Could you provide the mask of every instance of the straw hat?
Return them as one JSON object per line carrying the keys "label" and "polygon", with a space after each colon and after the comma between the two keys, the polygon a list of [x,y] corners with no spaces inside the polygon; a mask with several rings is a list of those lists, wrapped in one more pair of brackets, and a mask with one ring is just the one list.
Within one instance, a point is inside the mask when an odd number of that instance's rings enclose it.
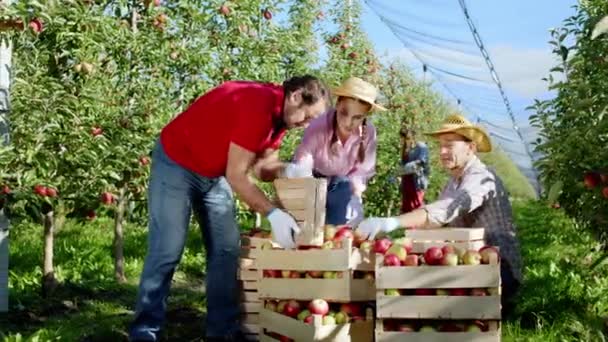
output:
{"label": "straw hat", "polygon": [[436,137],[439,135],[449,133],[454,133],[462,136],[476,143],[478,152],[490,152],[492,149],[492,145],[488,135],[480,126],[474,125],[472,123],[462,116],[457,114],[452,114],[445,118],[439,130],[424,134]]}
{"label": "straw hat", "polygon": [[374,86],[369,83],[364,81],[357,77],[350,77],[342,83],[339,87],[332,89],[332,93],[336,96],[342,96],[354,98],[360,100],[369,104],[372,106],[372,111],[377,110],[381,111],[385,111],[387,109],[382,106],[376,103],[376,99],[378,94],[378,90]]}

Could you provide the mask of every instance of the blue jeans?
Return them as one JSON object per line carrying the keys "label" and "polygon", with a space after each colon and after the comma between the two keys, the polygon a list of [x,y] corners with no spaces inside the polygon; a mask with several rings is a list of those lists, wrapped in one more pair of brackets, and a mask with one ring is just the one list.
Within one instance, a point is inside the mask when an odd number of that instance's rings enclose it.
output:
{"label": "blue jeans", "polygon": [[207,336],[222,337],[237,334],[239,314],[237,272],[239,253],[239,232],[236,222],[232,190],[224,177],[214,178],[206,178],[185,169],[174,162],[165,154],[161,144],[157,141],[152,157],[152,166],[148,192],[149,227],[148,238],[148,249],[138,290],[135,319],[130,328],[130,339],[157,341],[159,337],[159,332],[164,322],[168,296],[173,275],[183,253],[190,221],[191,209],[195,213],[200,225],[207,254],[206,281],[207,316],[206,320]]}
{"label": "blue jeans", "polygon": [[335,176],[328,179],[328,184],[326,202],[326,224],[337,225],[341,225],[347,223],[346,214],[347,206],[352,195],[352,191],[350,181],[347,177]]}

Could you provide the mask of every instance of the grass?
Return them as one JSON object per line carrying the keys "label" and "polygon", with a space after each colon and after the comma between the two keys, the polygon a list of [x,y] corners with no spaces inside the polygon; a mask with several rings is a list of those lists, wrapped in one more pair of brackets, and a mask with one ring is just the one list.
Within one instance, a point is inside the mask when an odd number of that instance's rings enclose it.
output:
{"label": "grass", "polygon": [[[64,282],[54,299],[46,300],[39,296],[41,234],[40,227],[30,224],[18,224],[11,232],[11,269],[10,274],[11,308],[8,315],[0,316],[0,330],[4,336],[4,341],[125,341],[127,328],[132,316],[138,277],[146,250],[146,229],[136,226],[128,226],[126,230],[126,265],[128,284],[116,285],[112,276],[111,243],[112,239],[111,220],[100,220],[82,225],[70,222],[57,234],[55,256],[58,277]],[[602,341],[607,337],[608,301],[608,267],[604,266],[592,272],[588,267],[598,255],[596,241],[559,210],[551,209],[539,202],[528,200],[516,200],[513,205],[520,236],[525,266],[525,281],[516,312],[507,319],[503,327],[504,341]],[[168,324],[164,332],[166,341],[201,341],[205,313],[203,281],[205,262],[201,239],[198,229],[191,229],[187,247],[175,279],[169,302]]]}

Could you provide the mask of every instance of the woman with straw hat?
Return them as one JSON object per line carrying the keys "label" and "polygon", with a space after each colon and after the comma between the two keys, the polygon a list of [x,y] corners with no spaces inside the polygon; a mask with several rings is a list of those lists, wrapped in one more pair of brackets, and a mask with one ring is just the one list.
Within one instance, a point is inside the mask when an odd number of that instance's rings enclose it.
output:
{"label": "woman with straw hat", "polygon": [[437,201],[426,205],[421,208],[397,217],[381,218],[369,218],[363,221],[358,228],[360,235],[370,238],[381,232],[386,233],[399,227],[434,228],[442,226],[461,227],[485,227],[485,244],[499,246],[502,258],[501,269],[503,309],[509,310],[510,301],[517,291],[521,282],[521,260],[518,241],[516,237],[516,229],[512,221],[512,213],[508,195],[499,177],[476,156],[476,152],[490,152],[492,148],[491,142],[486,132],[480,127],[472,124],[461,115],[450,115],[444,121],[440,129],[426,134],[439,140],[441,164],[451,175],[449,182],[444,188]]}
{"label": "woman with straw hat", "polygon": [[[385,108],[376,103],[377,88],[357,77],[350,77],[331,92],[337,97],[336,106],[312,121],[304,132],[303,138],[294,155],[294,169],[307,164],[314,177],[328,177],[328,189],[326,205],[326,223],[334,225],[344,224],[357,225],[363,218],[362,195],[370,178],[375,174],[376,154],[376,129],[367,118],[375,111],[385,111]],[[284,172],[288,178],[308,175],[293,171],[289,165]]]}

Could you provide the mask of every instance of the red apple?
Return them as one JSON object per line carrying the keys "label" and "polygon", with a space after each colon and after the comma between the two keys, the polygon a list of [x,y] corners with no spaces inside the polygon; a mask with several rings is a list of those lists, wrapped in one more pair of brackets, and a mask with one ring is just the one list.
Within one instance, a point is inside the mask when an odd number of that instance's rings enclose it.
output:
{"label": "red apple", "polygon": [[441,250],[444,255],[450,253],[456,253],[456,250],[454,246],[452,245],[444,245],[441,249]]}
{"label": "red apple", "polygon": [[103,134],[103,129],[100,127],[96,126],[91,129],[91,134],[94,136],[98,136],[102,134]]}
{"label": "red apple", "polygon": [[112,193],[108,192],[103,192],[101,195],[101,202],[106,205],[112,204],[114,200],[114,196]]}
{"label": "red apple", "polygon": [[386,254],[384,258],[384,265],[387,266],[400,266],[401,264],[401,260],[396,255],[392,254]]}
{"label": "red apple", "polygon": [[594,188],[601,182],[601,178],[598,173],[594,172],[586,172],[584,176],[584,183],[587,188],[590,189]]}
{"label": "red apple", "polygon": [[309,303],[308,308],[308,310],[312,313],[310,314],[326,315],[329,311],[329,304],[323,299],[314,299]]}
{"label": "red apple", "polygon": [[267,278],[281,278],[281,272],[278,270],[264,270],[263,272],[263,276]]}
{"label": "red apple", "polygon": [[230,8],[226,5],[222,5],[219,10],[222,15],[226,16],[230,15]]}
{"label": "red apple", "polygon": [[304,323],[307,324],[313,324],[314,315],[310,315],[308,316],[304,319]]}
{"label": "red apple", "polygon": [[299,302],[295,300],[289,300],[291,301],[287,302],[284,308],[284,314],[288,316],[293,318],[297,317],[297,316],[301,310],[301,307]]}
{"label": "red apple", "polygon": [[468,291],[469,290],[460,288],[456,288],[454,289],[450,289],[450,295],[453,296],[466,296],[468,295]]}
{"label": "red apple", "polygon": [[443,253],[439,247],[431,247],[426,250],[426,251],[424,255],[425,262],[429,265],[439,265],[443,257]]}
{"label": "red apple", "polygon": [[471,289],[470,294],[472,296],[486,296],[487,294],[486,290],[483,288],[473,288],[475,289]]}
{"label": "red apple", "polygon": [[343,43],[340,48],[343,50],[345,50],[349,48],[349,44],[347,43]]}
{"label": "red apple", "polygon": [[35,185],[34,188],[34,193],[41,196],[47,196],[47,187],[46,187],[42,185]]}
{"label": "red apple", "polygon": [[150,159],[146,156],[141,156],[139,159],[140,165],[145,166],[149,164],[150,163]]}
{"label": "red apple", "polygon": [[347,226],[342,226],[344,227],[339,228],[335,235],[333,239],[335,241],[342,241],[342,240],[347,238],[352,239],[354,239],[354,235],[352,230],[351,228]]}
{"label": "red apple", "polygon": [[374,244],[373,248],[375,253],[384,254],[385,254],[387,250],[391,247],[392,243],[388,238],[384,238],[375,241]]}
{"label": "red apple", "polygon": [[463,256],[463,263],[466,265],[479,265],[481,262],[481,256],[478,251],[472,250],[467,250]]}
{"label": "red apple", "polygon": [[289,274],[289,278],[302,278],[302,274],[300,272],[296,271],[291,271],[290,276]]}
{"label": "red apple", "polygon": [[450,266],[454,266],[458,265],[458,256],[454,253],[446,253],[448,254],[444,254],[442,259],[441,261],[441,265]]}
{"label": "red apple", "polygon": [[282,300],[277,303],[277,307],[276,312],[283,314],[285,310],[285,308],[288,302],[287,300]]}
{"label": "red apple", "polygon": [[263,10],[263,15],[266,20],[271,20],[272,18],[272,14],[268,9],[264,9],[266,10]]}
{"label": "red apple", "polygon": [[47,187],[46,194],[47,196],[52,198],[57,197],[57,193],[58,194],[56,189],[49,187],[48,189]]}
{"label": "red apple", "polygon": [[418,266],[419,264],[419,260],[418,255],[414,254],[408,254],[404,262],[402,263],[404,267],[405,266]]}
{"label": "red apple", "polygon": [[493,246],[483,246],[479,251],[480,256],[481,254],[481,262],[484,264],[488,264],[497,265],[500,259],[498,250]]}
{"label": "red apple", "polygon": [[415,290],[414,292],[416,296],[432,296],[436,294],[436,291],[432,289],[424,289],[420,288]]}
{"label": "red apple", "polygon": [[89,210],[87,213],[86,218],[89,220],[94,220],[96,217],[96,212],[93,210]]}
{"label": "red apple", "polygon": [[348,316],[361,316],[363,311],[361,305],[354,303],[350,302],[352,303],[343,303],[340,308],[340,312],[344,312],[344,313],[348,314]]}
{"label": "red apple", "polygon": [[348,56],[351,59],[355,59],[359,56],[358,55],[357,53],[353,51],[354,52],[349,53]]}
{"label": "red apple", "polygon": [[403,323],[401,323],[397,325],[396,329],[397,331],[406,332],[415,332],[415,327],[411,324]]}
{"label": "red apple", "polygon": [[308,271],[306,274],[307,277],[312,278],[322,278],[323,274],[323,271]]}
{"label": "red apple", "polygon": [[608,198],[608,186],[604,187],[602,190],[602,194],[604,198]]}
{"label": "red apple", "polygon": [[4,185],[1,190],[0,193],[7,195],[11,193],[11,190],[9,186],[8,185]]}
{"label": "red apple", "polygon": [[42,32],[43,28],[43,24],[41,20],[38,18],[34,18],[29,22],[29,26],[35,33],[39,33]]}

